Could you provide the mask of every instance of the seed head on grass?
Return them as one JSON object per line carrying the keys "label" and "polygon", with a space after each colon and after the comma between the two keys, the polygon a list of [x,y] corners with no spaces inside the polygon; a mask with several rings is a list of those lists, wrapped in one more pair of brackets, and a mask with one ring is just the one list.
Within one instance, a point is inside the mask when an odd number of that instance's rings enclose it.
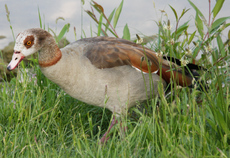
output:
{"label": "seed head on grass", "polygon": [[209,45],[205,47],[205,50],[207,53],[212,51],[212,45]]}
{"label": "seed head on grass", "polygon": [[162,57],[163,56],[163,52],[161,51],[160,51],[156,54],[157,56],[158,57]]}
{"label": "seed head on grass", "polygon": [[10,18],[9,17],[10,13],[6,4],[5,5],[6,14],[8,22],[10,22]]}
{"label": "seed head on grass", "polygon": [[184,57],[183,57],[180,59],[181,63],[182,66],[186,66],[189,62],[188,60],[184,59]]}
{"label": "seed head on grass", "polygon": [[171,45],[174,45],[175,43],[174,39],[171,39],[170,42]]}
{"label": "seed head on grass", "polygon": [[163,28],[165,30],[169,30],[167,31],[171,30],[172,26],[170,25],[164,25]]}
{"label": "seed head on grass", "polygon": [[136,44],[142,44],[143,42],[143,38],[141,38],[137,33],[136,35],[137,39]]}
{"label": "seed head on grass", "polygon": [[187,56],[193,55],[192,54],[192,50],[190,49],[186,49],[185,54]]}
{"label": "seed head on grass", "polygon": [[219,26],[220,31],[224,30],[225,28],[225,24],[223,24]]}

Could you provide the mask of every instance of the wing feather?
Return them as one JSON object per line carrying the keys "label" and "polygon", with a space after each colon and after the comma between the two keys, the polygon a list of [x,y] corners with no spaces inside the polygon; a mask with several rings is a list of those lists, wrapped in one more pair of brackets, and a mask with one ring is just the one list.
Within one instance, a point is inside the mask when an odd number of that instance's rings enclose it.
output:
{"label": "wing feather", "polygon": [[[164,79],[169,84],[173,79],[178,85],[185,86],[191,86],[194,76],[198,76],[195,70],[200,67],[193,64],[188,64],[188,68],[182,68],[179,60],[174,58],[168,57],[158,57],[155,51],[149,49],[130,41],[122,39],[110,37],[95,37],[93,38],[87,38],[79,40],[85,44],[83,52],[84,54],[90,61],[94,66],[100,69],[109,68],[127,65],[132,67],[136,69],[147,73],[149,72],[156,73]],[[160,68],[161,65],[161,70]]]}
{"label": "wing feather", "polygon": [[85,47],[84,52],[85,56],[90,60],[93,65],[100,69],[105,68],[110,68],[118,66],[129,65],[138,69],[144,72],[154,72],[158,70],[159,66],[158,59],[155,52],[147,48],[143,48],[142,46],[126,40],[109,37],[96,37],[92,38],[88,39],[82,39],[86,42],[87,42],[91,43],[89,44]]}

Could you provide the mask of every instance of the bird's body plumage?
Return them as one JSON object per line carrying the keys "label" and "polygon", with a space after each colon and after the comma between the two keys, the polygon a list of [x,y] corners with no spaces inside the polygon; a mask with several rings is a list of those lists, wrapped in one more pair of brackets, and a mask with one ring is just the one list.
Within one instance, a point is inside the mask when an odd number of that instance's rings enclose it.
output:
{"label": "bird's body plumage", "polygon": [[[109,37],[97,37],[81,39],[66,46],[65,48],[59,49],[54,39],[51,34],[44,30],[36,28],[38,29],[28,29],[18,35],[14,49],[14,54],[10,63],[7,68],[9,70],[14,70],[23,58],[37,52],[39,53],[38,61],[42,72],[46,77],[58,85],[67,93],[71,96],[86,103],[97,106],[107,108],[115,114],[124,114],[128,108],[132,107],[138,102],[144,101],[158,94],[158,87],[159,83],[162,83],[164,89],[164,87],[173,80],[173,82],[182,86],[189,86],[192,84],[193,76],[189,73],[190,69],[182,70],[179,60],[175,59],[174,62],[164,57],[157,55],[157,53],[147,48],[127,40]],[[102,142],[106,141],[106,133],[103,137]],[[193,72],[192,67],[190,72]]]}
{"label": "bird's body plumage", "polygon": [[[109,55],[106,57],[100,54],[100,51],[105,54],[105,50],[111,48],[103,48],[97,49],[97,47],[101,42],[94,43],[90,42],[93,39],[103,39],[100,37],[96,37],[98,38],[93,38],[81,40],[73,43],[61,49],[62,55],[61,59],[55,64],[51,66],[41,66],[41,70],[47,78],[59,85],[63,90],[73,97],[89,104],[107,108],[115,113],[119,114],[124,113],[126,109],[131,107],[135,105],[137,101],[142,102],[148,98],[152,95],[157,94],[158,81],[160,81],[160,77],[156,73],[151,74],[151,80],[148,73],[142,73],[134,68],[129,64],[128,57],[126,62],[119,61],[119,57],[115,60],[111,60]],[[147,86],[151,84],[153,87]],[[107,47],[113,47],[108,45],[107,45]]]}

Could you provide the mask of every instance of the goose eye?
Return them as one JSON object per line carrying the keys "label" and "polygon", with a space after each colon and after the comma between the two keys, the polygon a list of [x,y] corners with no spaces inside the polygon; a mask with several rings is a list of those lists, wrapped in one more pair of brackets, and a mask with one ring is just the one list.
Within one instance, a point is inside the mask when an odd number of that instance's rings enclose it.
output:
{"label": "goose eye", "polygon": [[30,46],[32,42],[31,41],[27,41],[26,45]]}
{"label": "goose eye", "polygon": [[33,47],[34,41],[34,37],[32,36],[27,36],[24,41],[24,44],[27,49],[31,47],[32,45]]}

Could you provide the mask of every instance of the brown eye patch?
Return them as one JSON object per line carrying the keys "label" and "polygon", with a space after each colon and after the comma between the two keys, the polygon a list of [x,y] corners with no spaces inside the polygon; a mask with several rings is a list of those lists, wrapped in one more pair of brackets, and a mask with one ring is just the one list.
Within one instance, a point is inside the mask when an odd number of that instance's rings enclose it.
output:
{"label": "brown eye patch", "polygon": [[27,49],[31,47],[34,43],[34,36],[30,35],[32,36],[27,36],[24,41],[24,44]]}

